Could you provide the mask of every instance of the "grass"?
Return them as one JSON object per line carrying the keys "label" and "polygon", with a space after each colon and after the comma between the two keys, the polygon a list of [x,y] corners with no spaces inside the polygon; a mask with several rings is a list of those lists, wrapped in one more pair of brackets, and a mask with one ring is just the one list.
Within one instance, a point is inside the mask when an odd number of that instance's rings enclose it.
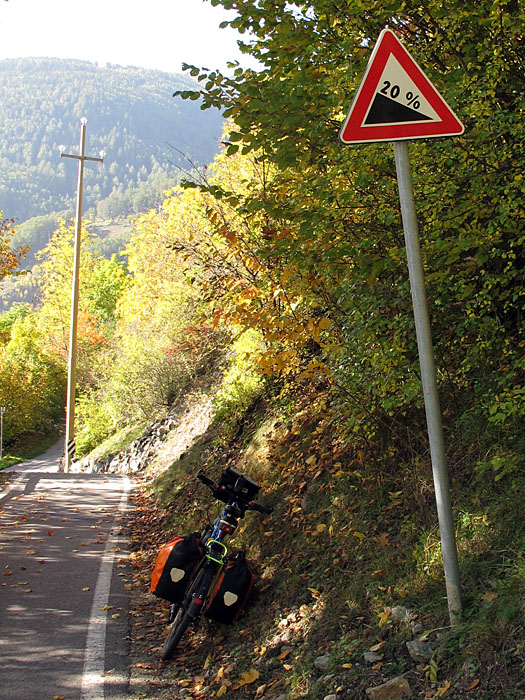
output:
{"label": "grass", "polygon": [[[430,697],[520,699],[520,679],[525,665],[523,603],[523,532],[518,493],[522,484],[515,472],[500,480],[473,480],[468,475],[477,463],[465,459],[453,475],[453,496],[464,601],[462,621],[454,630],[449,627],[440,543],[429,464],[423,459],[410,464],[399,457],[380,460],[373,451],[354,444],[330,410],[330,397],[312,387],[283,411],[275,399],[259,403],[258,411],[243,419],[243,432],[232,442],[217,440],[218,424],[168,470],[148,484],[170,536],[199,529],[211,498],[191,477],[201,466],[215,478],[229,463],[261,483],[262,501],[275,507],[271,518],[246,517],[231,544],[246,549],[258,572],[260,591],[241,625],[249,631],[252,650],[233,633],[222,658],[251,660],[254,648],[269,648],[287,632],[292,652],[282,663],[257,653],[262,683],[275,686],[275,695],[316,700],[344,686],[350,698],[362,698],[365,689],[402,673],[408,674],[413,691]],[[407,653],[406,641],[424,636],[435,650],[431,665],[416,664]],[[314,667],[315,657],[329,653],[334,687],[324,687]],[[414,612],[410,622],[394,620],[389,611],[399,605]],[[363,654],[376,646],[383,657],[374,665],[363,663]],[[510,494],[504,479],[513,480]],[[289,665],[293,672],[283,672],[283,664]]]}
{"label": "grass", "polygon": [[33,432],[23,434],[14,444],[6,446],[3,450],[3,457],[0,461],[0,470],[19,464],[42,454],[60,439],[60,433],[57,431],[47,435]]}

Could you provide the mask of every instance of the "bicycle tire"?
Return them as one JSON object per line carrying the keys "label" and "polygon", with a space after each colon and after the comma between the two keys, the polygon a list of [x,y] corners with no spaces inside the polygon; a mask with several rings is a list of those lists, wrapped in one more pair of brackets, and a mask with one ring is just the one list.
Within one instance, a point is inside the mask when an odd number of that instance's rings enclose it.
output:
{"label": "bicycle tire", "polygon": [[191,618],[189,614],[181,608],[179,609],[171,626],[167,637],[164,643],[161,655],[163,660],[167,660],[171,659],[172,655],[191,622]]}
{"label": "bicycle tire", "polygon": [[169,660],[183,636],[191,622],[195,620],[200,612],[202,604],[198,605],[193,602],[194,594],[200,587],[206,575],[206,591],[208,591],[213,579],[213,572],[207,571],[203,568],[197,575],[187,592],[184,600],[175,617],[163,646],[161,656],[163,660]]}

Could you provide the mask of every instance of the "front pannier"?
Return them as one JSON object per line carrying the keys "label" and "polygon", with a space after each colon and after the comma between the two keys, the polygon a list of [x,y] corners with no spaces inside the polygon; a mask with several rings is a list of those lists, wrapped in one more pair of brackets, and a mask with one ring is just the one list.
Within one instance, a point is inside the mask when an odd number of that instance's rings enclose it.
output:
{"label": "front pannier", "polygon": [[176,537],[163,546],[159,552],[151,578],[151,592],[157,596],[173,603],[180,602],[202,556],[202,550],[198,533],[194,533],[181,537]]}
{"label": "front pannier", "polygon": [[250,596],[254,583],[255,577],[247,563],[244,552],[238,552],[237,554],[229,558],[214,587],[205,610],[206,616],[220,623],[230,624],[236,621],[242,612]]}

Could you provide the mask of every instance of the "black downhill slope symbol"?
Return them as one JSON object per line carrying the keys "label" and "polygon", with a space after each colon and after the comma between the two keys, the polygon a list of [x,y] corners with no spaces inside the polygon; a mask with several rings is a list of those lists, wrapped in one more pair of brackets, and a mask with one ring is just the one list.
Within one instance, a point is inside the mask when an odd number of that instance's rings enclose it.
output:
{"label": "black downhill slope symbol", "polygon": [[432,118],[408,107],[380,94],[376,94],[373,102],[364,124],[367,125],[372,125],[398,123],[410,122],[428,120],[432,120]]}

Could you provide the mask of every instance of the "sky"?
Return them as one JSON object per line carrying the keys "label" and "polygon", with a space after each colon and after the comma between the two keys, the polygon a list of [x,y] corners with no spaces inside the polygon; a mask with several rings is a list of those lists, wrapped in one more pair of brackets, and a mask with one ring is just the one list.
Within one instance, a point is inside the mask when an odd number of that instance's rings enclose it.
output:
{"label": "sky", "polygon": [[130,65],[175,73],[182,72],[182,62],[212,69],[227,70],[227,62],[237,60],[245,67],[256,67],[238,50],[237,41],[240,37],[234,29],[219,29],[220,22],[236,15],[214,6],[206,0],[0,0],[0,59],[18,57],[44,57],[75,58],[103,64],[107,62],[124,66]]}

